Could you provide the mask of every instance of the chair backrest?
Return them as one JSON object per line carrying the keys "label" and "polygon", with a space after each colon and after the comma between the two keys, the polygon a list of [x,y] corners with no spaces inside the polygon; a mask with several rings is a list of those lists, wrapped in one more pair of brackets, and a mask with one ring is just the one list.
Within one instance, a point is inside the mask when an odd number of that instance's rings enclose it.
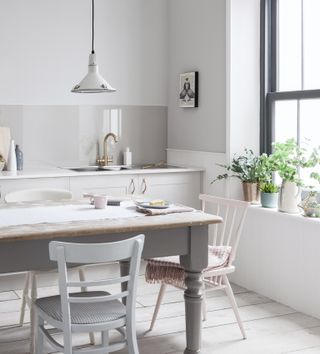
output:
{"label": "chair backrest", "polygon": [[28,189],[24,190],[21,190],[8,193],[4,198],[6,203],[21,202],[26,202],[47,201],[57,201],[67,199],[72,199],[72,194],[70,191],[61,189]]}
{"label": "chair backrest", "polygon": [[[127,318],[134,321],[136,292],[139,269],[144,242],[145,235],[138,235],[138,236],[122,241],[110,243],[83,244],[77,243],[69,243],[54,241],[50,242],[49,249],[50,259],[58,263],[59,279],[59,287],[60,293],[64,328],[68,331],[71,327],[70,308],[70,303],[85,303],[83,304],[102,302],[126,298],[126,314]],[[90,263],[101,263],[123,261],[130,261],[129,275],[93,281],[69,281],[67,270],[67,263],[79,264]],[[95,296],[75,297],[70,296],[70,288],[81,288],[101,286],[107,286],[122,283],[127,283],[127,290],[110,295],[102,296]]]}
{"label": "chair backrest", "polygon": [[229,265],[231,265],[235,258],[237,249],[242,231],[245,218],[250,203],[242,201],[222,198],[201,194],[199,197],[202,202],[202,209],[203,211],[217,215],[223,218],[223,222],[220,224],[214,224],[212,227],[214,232],[210,236],[212,246],[231,246],[232,248],[229,260]]}

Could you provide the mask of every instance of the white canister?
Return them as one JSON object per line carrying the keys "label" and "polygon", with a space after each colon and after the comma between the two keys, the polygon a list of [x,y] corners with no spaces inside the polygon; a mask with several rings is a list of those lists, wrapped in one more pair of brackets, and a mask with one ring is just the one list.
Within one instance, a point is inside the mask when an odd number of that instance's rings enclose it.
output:
{"label": "white canister", "polygon": [[7,170],[10,171],[17,171],[17,161],[16,159],[15,144],[13,139],[11,142],[11,144],[8,158],[7,165]]}
{"label": "white canister", "polygon": [[123,154],[123,159],[124,165],[132,165],[132,153],[129,148],[130,147],[127,147]]}

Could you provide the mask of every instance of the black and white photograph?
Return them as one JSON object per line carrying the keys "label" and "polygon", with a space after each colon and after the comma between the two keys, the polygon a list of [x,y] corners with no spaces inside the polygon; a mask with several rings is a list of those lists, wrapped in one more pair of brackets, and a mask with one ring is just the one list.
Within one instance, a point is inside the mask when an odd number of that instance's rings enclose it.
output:
{"label": "black and white photograph", "polygon": [[180,107],[187,108],[193,108],[198,107],[198,72],[190,72],[186,73],[180,74],[180,84],[179,97]]}

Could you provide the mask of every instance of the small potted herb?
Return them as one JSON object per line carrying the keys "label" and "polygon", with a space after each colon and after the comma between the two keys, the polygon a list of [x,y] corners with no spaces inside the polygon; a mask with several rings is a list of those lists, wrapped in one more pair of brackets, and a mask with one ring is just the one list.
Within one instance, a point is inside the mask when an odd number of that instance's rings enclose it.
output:
{"label": "small potted herb", "polygon": [[259,161],[259,157],[255,156],[252,150],[245,149],[245,154],[238,156],[236,155],[234,156],[230,165],[217,164],[226,169],[226,173],[217,176],[211,183],[231,177],[237,178],[242,182],[244,197],[245,200],[254,203],[259,203],[260,198],[259,183],[258,167]]}
{"label": "small potted herb", "polygon": [[278,200],[280,187],[274,183],[270,182],[271,183],[263,183],[260,185],[261,197],[261,203],[262,207],[267,208],[276,208],[278,205]]}

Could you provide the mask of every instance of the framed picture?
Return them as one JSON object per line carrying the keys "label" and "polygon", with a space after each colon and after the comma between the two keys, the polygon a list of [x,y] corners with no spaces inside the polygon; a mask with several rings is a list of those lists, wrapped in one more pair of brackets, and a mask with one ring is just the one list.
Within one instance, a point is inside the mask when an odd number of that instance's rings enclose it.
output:
{"label": "framed picture", "polygon": [[198,72],[190,72],[186,73],[180,74],[179,97],[179,99],[180,107],[187,108],[191,108],[198,107]]}

